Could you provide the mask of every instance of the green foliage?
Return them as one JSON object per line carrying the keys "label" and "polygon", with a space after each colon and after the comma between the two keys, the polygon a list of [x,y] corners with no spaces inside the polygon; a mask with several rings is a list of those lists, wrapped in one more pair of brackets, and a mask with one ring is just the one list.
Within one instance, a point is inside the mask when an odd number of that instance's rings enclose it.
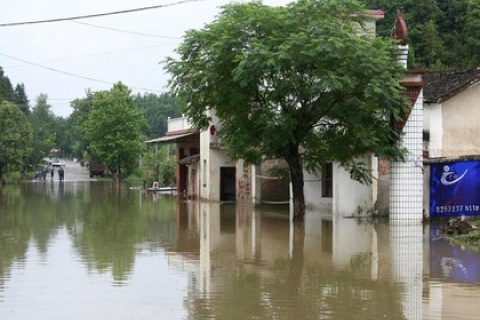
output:
{"label": "green foliage", "polygon": [[404,72],[396,61],[390,39],[380,39],[361,31],[368,17],[356,1],[302,0],[284,7],[272,7],[257,3],[226,5],[218,19],[201,30],[191,30],[186,33],[183,43],[177,48],[179,59],[167,58],[166,68],[173,76],[170,84],[173,91],[185,100],[187,115],[198,128],[207,128],[211,120],[209,115],[216,114],[220,123],[218,132],[233,159],[245,159],[247,163],[257,163],[265,158],[283,158],[288,164],[293,186],[294,198],[298,197],[302,211],[303,193],[303,168],[313,171],[318,170],[326,161],[337,161],[351,172],[354,178],[367,183],[371,177],[363,164],[356,159],[369,151],[391,159],[402,159],[404,153],[395,142],[399,137],[389,124],[390,117],[398,118],[406,104],[398,81]]}
{"label": "green foliage", "polygon": [[404,17],[408,27],[409,37],[410,55],[409,68],[448,69],[480,65],[480,42],[479,38],[480,26],[480,2],[476,0],[427,0],[423,1],[405,0],[392,1],[388,0],[360,0],[369,8],[380,9],[385,12],[385,18],[378,22],[378,34],[386,37],[390,36],[397,10],[403,7]]}
{"label": "green foliage", "polygon": [[23,84],[17,84],[14,89],[8,77],[4,73],[3,69],[0,66],[0,102],[5,101],[14,103],[24,114],[28,114],[30,112],[29,107],[29,102],[25,92],[25,88]]}
{"label": "green foliage", "polygon": [[11,83],[9,78],[5,75],[3,70],[0,66],[0,102],[4,101],[13,102],[14,98],[14,91]]}
{"label": "green foliage", "polygon": [[94,98],[95,100],[95,94],[88,89],[86,92],[86,97],[80,99],[76,99],[71,102],[71,104],[73,111],[69,118],[67,119],[68,127],[67,131],[67,135],[71,141],[72,154],[78,158],[87,158],[86,154],[88,149],[88,140],[86,132],[86,122],[88,118],[90,110],[92,109]]}
{"label": "green foliage", "polygon": [[84,129],[86,133],[89,145],[89,151],[90,155],[103,161],[108,168],[121,179],[123,171],[127,176],[136,166],[139,158],[142,154],[144,150],[144,144],[145,138],[142,133],[145,126],[145,120],[141,111],[137,109],[130,90],[120,82],[115,84],[110,91],[101,91],[95,93],[91,109],[88,113],[88,117],[84,123]]}
{"label": "green foliage", "polygon": [[51,106],[47,102],[49,96],[42,94],[37,97],[36,103],[29,117],[30,122],[33,130],[33,151],[27,161],[31,164],[39,163],[50,154],[50,150],[55,147],[56,142],[56,118],[51,110]]}
{"label": "green foliage", "polygon": [[447,237],[447,238],[451,244],[455,245],[459,245],[469,249],[470,250],[476,252],[480,252],[480,230],[473,230],[466,234],[456,235]]}
{"label": "green foliage", "polygon": [[155,181],[159,182],[160,186],[175,186],[176,182],[176,167],[177,165],[175,152],[176,152],[174,145],[165,145],[156,150],[149,150],[146,154],[144,158],[144,162],[146,169],[146,179],[149,186]]}
{"label": "green foliage", "polygon": [[26,95],[25,90],[24,84],[23,83],[21,84],[17,84],[14,91],[14,103],[21,109],[24,114],[29,114],[30,110],[29,101]]}
{"label": "green foliage", "polygon": [[21,173],[18,171],[14,171],[12,172],[8,172],[3,176],[3,180],[7,183],[12,182],[17,182],[21,180]]}
{"label": "green foliage", "polygon": [[137,167],[131,172],[127,179],[127,180],[132,181],[141,181],[145,180],[145,174],[144,170],[141,169],[143,168]]}
{"label": "green foliage", "polygon": [[3,174],[7,172],[8,168],[12,170],[21,168],[32,151],[32,142],[33,138],[32,133],[32,128],[25,115],[14,104],[7,102],[1,102],[0,107],[0,180]]}
{"label": "green foliage", "polygon": [[143,111],[147,124],[147,125],[145,134],[148,140],[156,137],[163,136],[168,130],[167,126],[169,117],[173,118],[180,117],[182,105],[178,101],[168,94],[166,93],[159,95],[149,93],[143,95],[137,94],[135,101],[139,109]]}

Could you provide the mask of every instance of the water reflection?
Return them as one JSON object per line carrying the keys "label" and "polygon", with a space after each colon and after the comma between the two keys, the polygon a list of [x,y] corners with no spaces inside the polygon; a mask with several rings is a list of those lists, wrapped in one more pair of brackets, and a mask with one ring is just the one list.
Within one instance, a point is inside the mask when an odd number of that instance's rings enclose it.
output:
{"label": "water reflection", "polygon": [[341,217],[325,213],[308,213],[305,224],[289,224],[287,207],[256,207],[227,204],[194,202],[170,195],[153,195],[128,185],[105,182],[46,182],[6,186],[0,189],[0,319],[154,319],[476,319],[475,304],[479,302],[479,277],[476,265],[480,258],[478,253],[460,248],[439,240],[435,226],[407,225]]}

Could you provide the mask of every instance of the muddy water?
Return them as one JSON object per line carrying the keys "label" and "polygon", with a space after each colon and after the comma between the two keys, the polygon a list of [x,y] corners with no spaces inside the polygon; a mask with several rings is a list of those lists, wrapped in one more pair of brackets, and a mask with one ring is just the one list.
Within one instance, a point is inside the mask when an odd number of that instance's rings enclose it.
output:
{"label": "muddy water", "polygon": [[438,238],[438,228],[433,225],[395,225],[387,222],[337,217],[327,213],[309,212],[304,225],[291,225],[288,220],[288,209],[281,207],[255,208],[248,206],[192,202],[170,195],[151,195],[132,185],[90,181],[45,181],[0,187],[0,319],[57,320],[74,319],[339,319],[478,319],[476,308],[480,303],[480,255],[474,251],[450,245]]}

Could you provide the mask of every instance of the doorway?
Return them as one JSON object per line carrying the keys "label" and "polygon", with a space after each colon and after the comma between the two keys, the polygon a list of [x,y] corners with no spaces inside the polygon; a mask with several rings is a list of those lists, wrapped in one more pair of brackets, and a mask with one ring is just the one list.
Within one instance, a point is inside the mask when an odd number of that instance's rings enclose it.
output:
{"label": "doorway", "polygon": [[235,201],[236,198],[235,167],[220,167],[220,201]]}

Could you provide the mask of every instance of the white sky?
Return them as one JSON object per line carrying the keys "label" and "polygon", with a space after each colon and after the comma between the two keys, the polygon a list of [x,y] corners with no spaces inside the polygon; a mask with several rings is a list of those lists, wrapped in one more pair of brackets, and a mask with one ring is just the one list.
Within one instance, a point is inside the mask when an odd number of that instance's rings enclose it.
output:
{"label": "white sky", "polygon": [[[115,82],[120,81],[131,88],[133,93],[151,92],[158,94],[167,91],[166,85],[169,77],[164,71],[160,62],[174,54],[173,50],[178,46],[185,31],[189,29],[199,29],[213,20],[219,11],[218,7],[232,1],[226,0],[200,0],[168,7],[130,13],[78,20],[16,26],[0,26],[0,65],[10,80],[14,88],[17,83],[23,83],[31,106],[34,107],[37,96],[42,93],[48,95],[48,101],[57,116],[67,117],[71,112],[70,101],[77,98],[84,98],[86,90],[109,90]],[[0,24],[61,18],[102,13],[160,5],[175,4],[177,0],[0,0]],[[266,5],[283,5],[293,0],[263,0]],[[99,28],[94,26],[130,31],[123,32]],[[80,77],[91,78],[102,82],[88,80]],[[46,68],[54,69],[61,72],[52,71]],[[142,33],[147,35],[133,34]]]}

